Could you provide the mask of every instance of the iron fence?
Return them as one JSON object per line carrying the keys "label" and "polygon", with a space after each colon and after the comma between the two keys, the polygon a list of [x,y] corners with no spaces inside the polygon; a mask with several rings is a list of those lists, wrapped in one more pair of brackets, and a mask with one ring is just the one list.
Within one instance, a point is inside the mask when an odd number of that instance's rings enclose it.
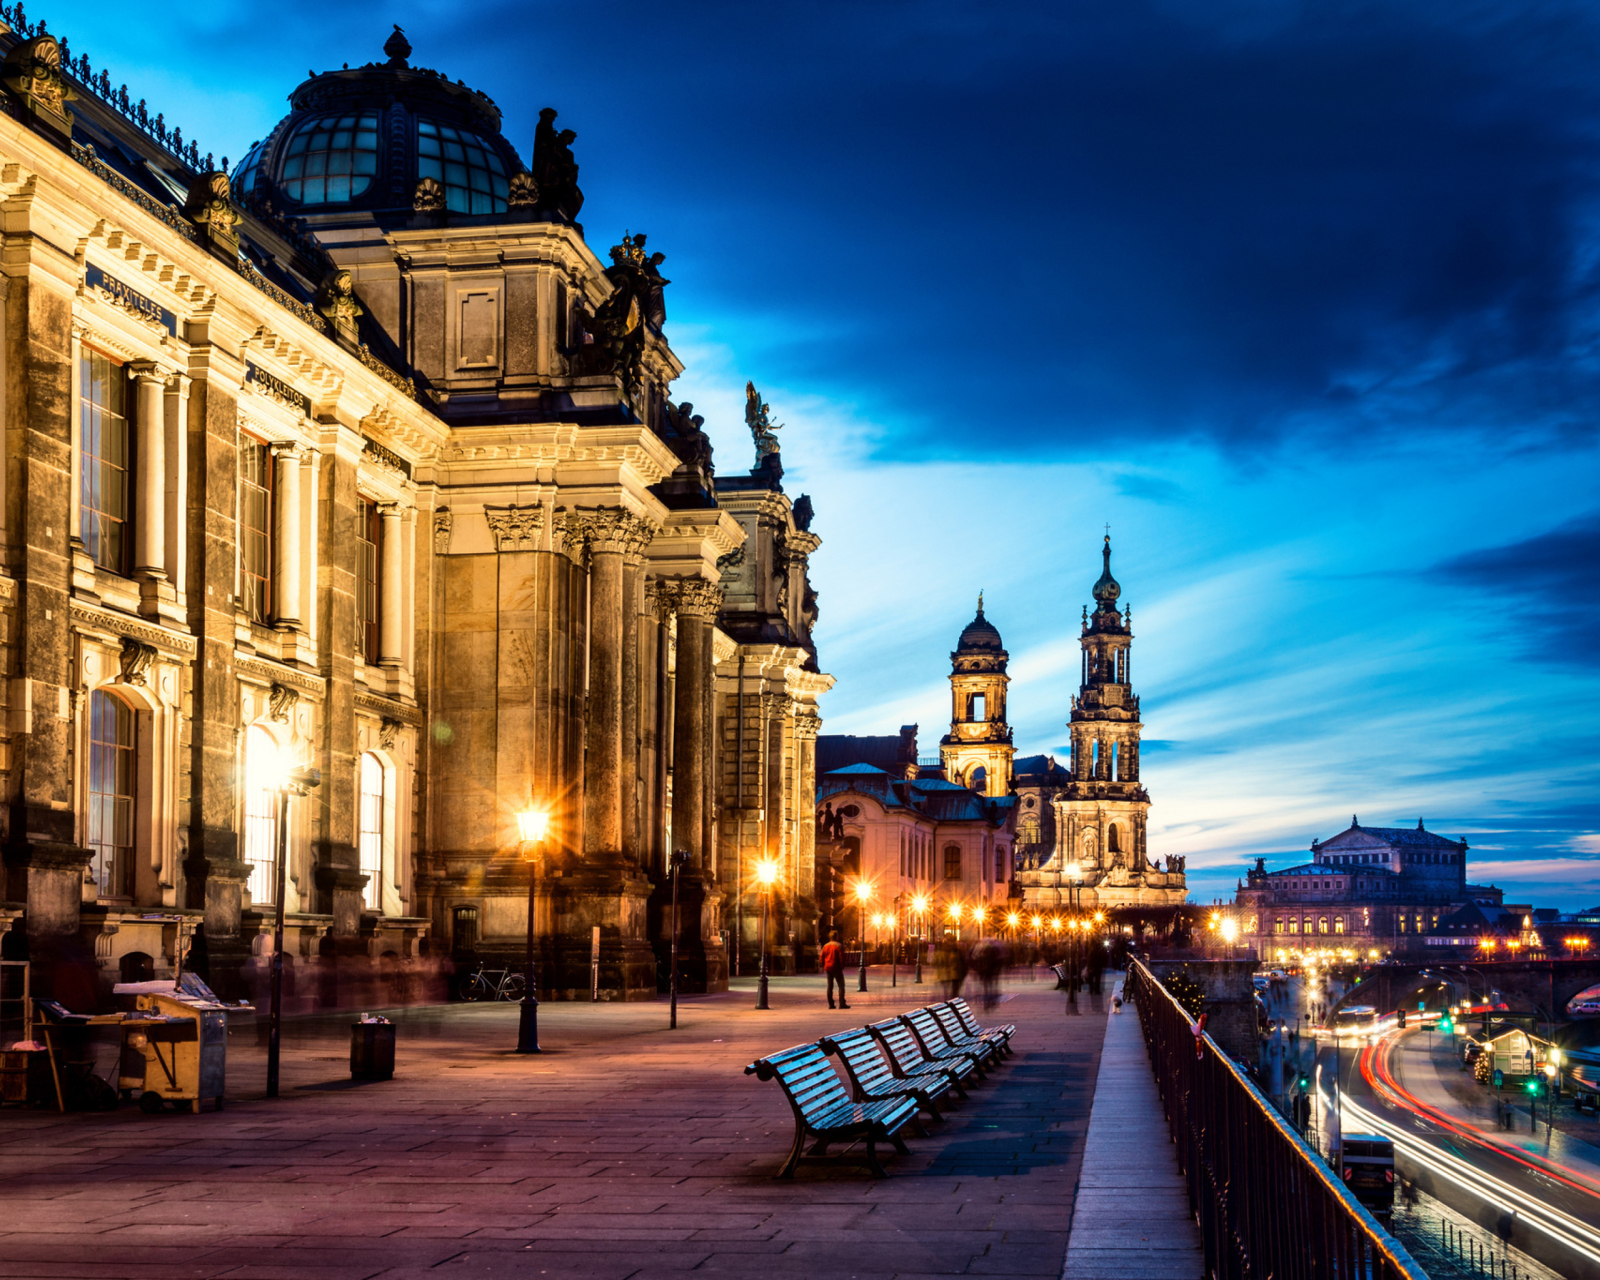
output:
{"label": "iron fence", "polygon": [[1124,993],[1136,1006],[1194,1213],[1203,1237],[1206,1277],[1214,1280],[1428,1280],[1426,1273],[1353,1196],[1209,1036],[1199,1034],[1186,1012],[1142,964],[1131,960]]}

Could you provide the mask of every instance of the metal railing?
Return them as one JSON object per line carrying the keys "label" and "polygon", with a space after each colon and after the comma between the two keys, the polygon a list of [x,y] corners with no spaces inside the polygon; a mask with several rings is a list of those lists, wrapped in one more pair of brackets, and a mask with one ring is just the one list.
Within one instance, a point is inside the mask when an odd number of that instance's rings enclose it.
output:
{"label": "metal railing", "polygon": [[1124,992],[1137,1009],[1194,1213],[1202,1233],[1207,1278],[1219,1280],[1427,1280],[1426,1273],[1376,1221],[1208,1035],[1197,1036],[1189,1015],[1141,963],[1131,960]]}

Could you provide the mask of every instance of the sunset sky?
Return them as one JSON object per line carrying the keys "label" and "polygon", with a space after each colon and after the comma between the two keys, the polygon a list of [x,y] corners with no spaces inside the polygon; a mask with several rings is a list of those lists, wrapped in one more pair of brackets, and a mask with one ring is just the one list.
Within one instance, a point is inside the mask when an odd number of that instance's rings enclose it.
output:
{"label": "sunset sky", "polygon": [[454,4],[177,6],[158,23],[128,23],[125,6],[82,0],[35,15],[210,151],[236,159],[286,112],[285,95],[308,73],[376,59],[395,21],[415,46],[411,60],[487,91],[526,160],[541,106],[577,132],[587,240],[600,255],[630,229],[666,253],[668,337],[689,366],[676,391],[705,414],[724,473],[754,461],[741,413],[746,377],[775,406],[790,494],[814,497],[822,666],[839,680],[824,704],[828,732],[887,733],[917,721],[925,755],[948,725],[947,657],[981,590],[1011,654],[1011,710],[1019,751],[1065,753],[1079,626],[1107,522],[1136,635],[1132,675],[1143,702],[1153,853],[1185,853],[1197,899],[1225,896],[1254,856],[1281,865],[1350,823],[1426,825],[1472,843],[1470,877],[1503,886],[1509,899],[1576,910],[1600,903],[1600,447],[1600,266],[1600,11],[1593,4],[1120,0],[1120,4]]}

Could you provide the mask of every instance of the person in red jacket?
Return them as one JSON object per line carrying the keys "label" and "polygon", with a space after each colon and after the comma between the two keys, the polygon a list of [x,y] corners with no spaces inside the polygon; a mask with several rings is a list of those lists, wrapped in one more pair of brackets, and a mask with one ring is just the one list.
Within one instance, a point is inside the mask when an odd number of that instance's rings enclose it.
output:
{"label": "person in red jacket", "polygon": [[836,932],[830,932],[828,940],[821,949],[821,962],[827,982],[829,1009],[835,1008],[834,994],[834,985],[837,981],[839,996],[837,1008],[847,1009],[851,1007],[845,1001],[845,976],[844,951]]}

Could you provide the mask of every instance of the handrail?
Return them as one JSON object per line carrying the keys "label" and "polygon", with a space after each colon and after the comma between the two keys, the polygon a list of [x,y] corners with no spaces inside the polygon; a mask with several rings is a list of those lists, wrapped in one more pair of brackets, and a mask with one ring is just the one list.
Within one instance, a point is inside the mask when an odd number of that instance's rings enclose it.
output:
{"label": "handrail", "polygon": [[1194,1212],[1202,1232],[1207,1276],[1219,1280],[1269,1276],[1277,1280],[1427,1280],[1427,1274],[1356,1199],[1210,1036],[1200,1032],[1185,1010],[1142,963],[1132,959],[1124,991],[1135,1003]]}

